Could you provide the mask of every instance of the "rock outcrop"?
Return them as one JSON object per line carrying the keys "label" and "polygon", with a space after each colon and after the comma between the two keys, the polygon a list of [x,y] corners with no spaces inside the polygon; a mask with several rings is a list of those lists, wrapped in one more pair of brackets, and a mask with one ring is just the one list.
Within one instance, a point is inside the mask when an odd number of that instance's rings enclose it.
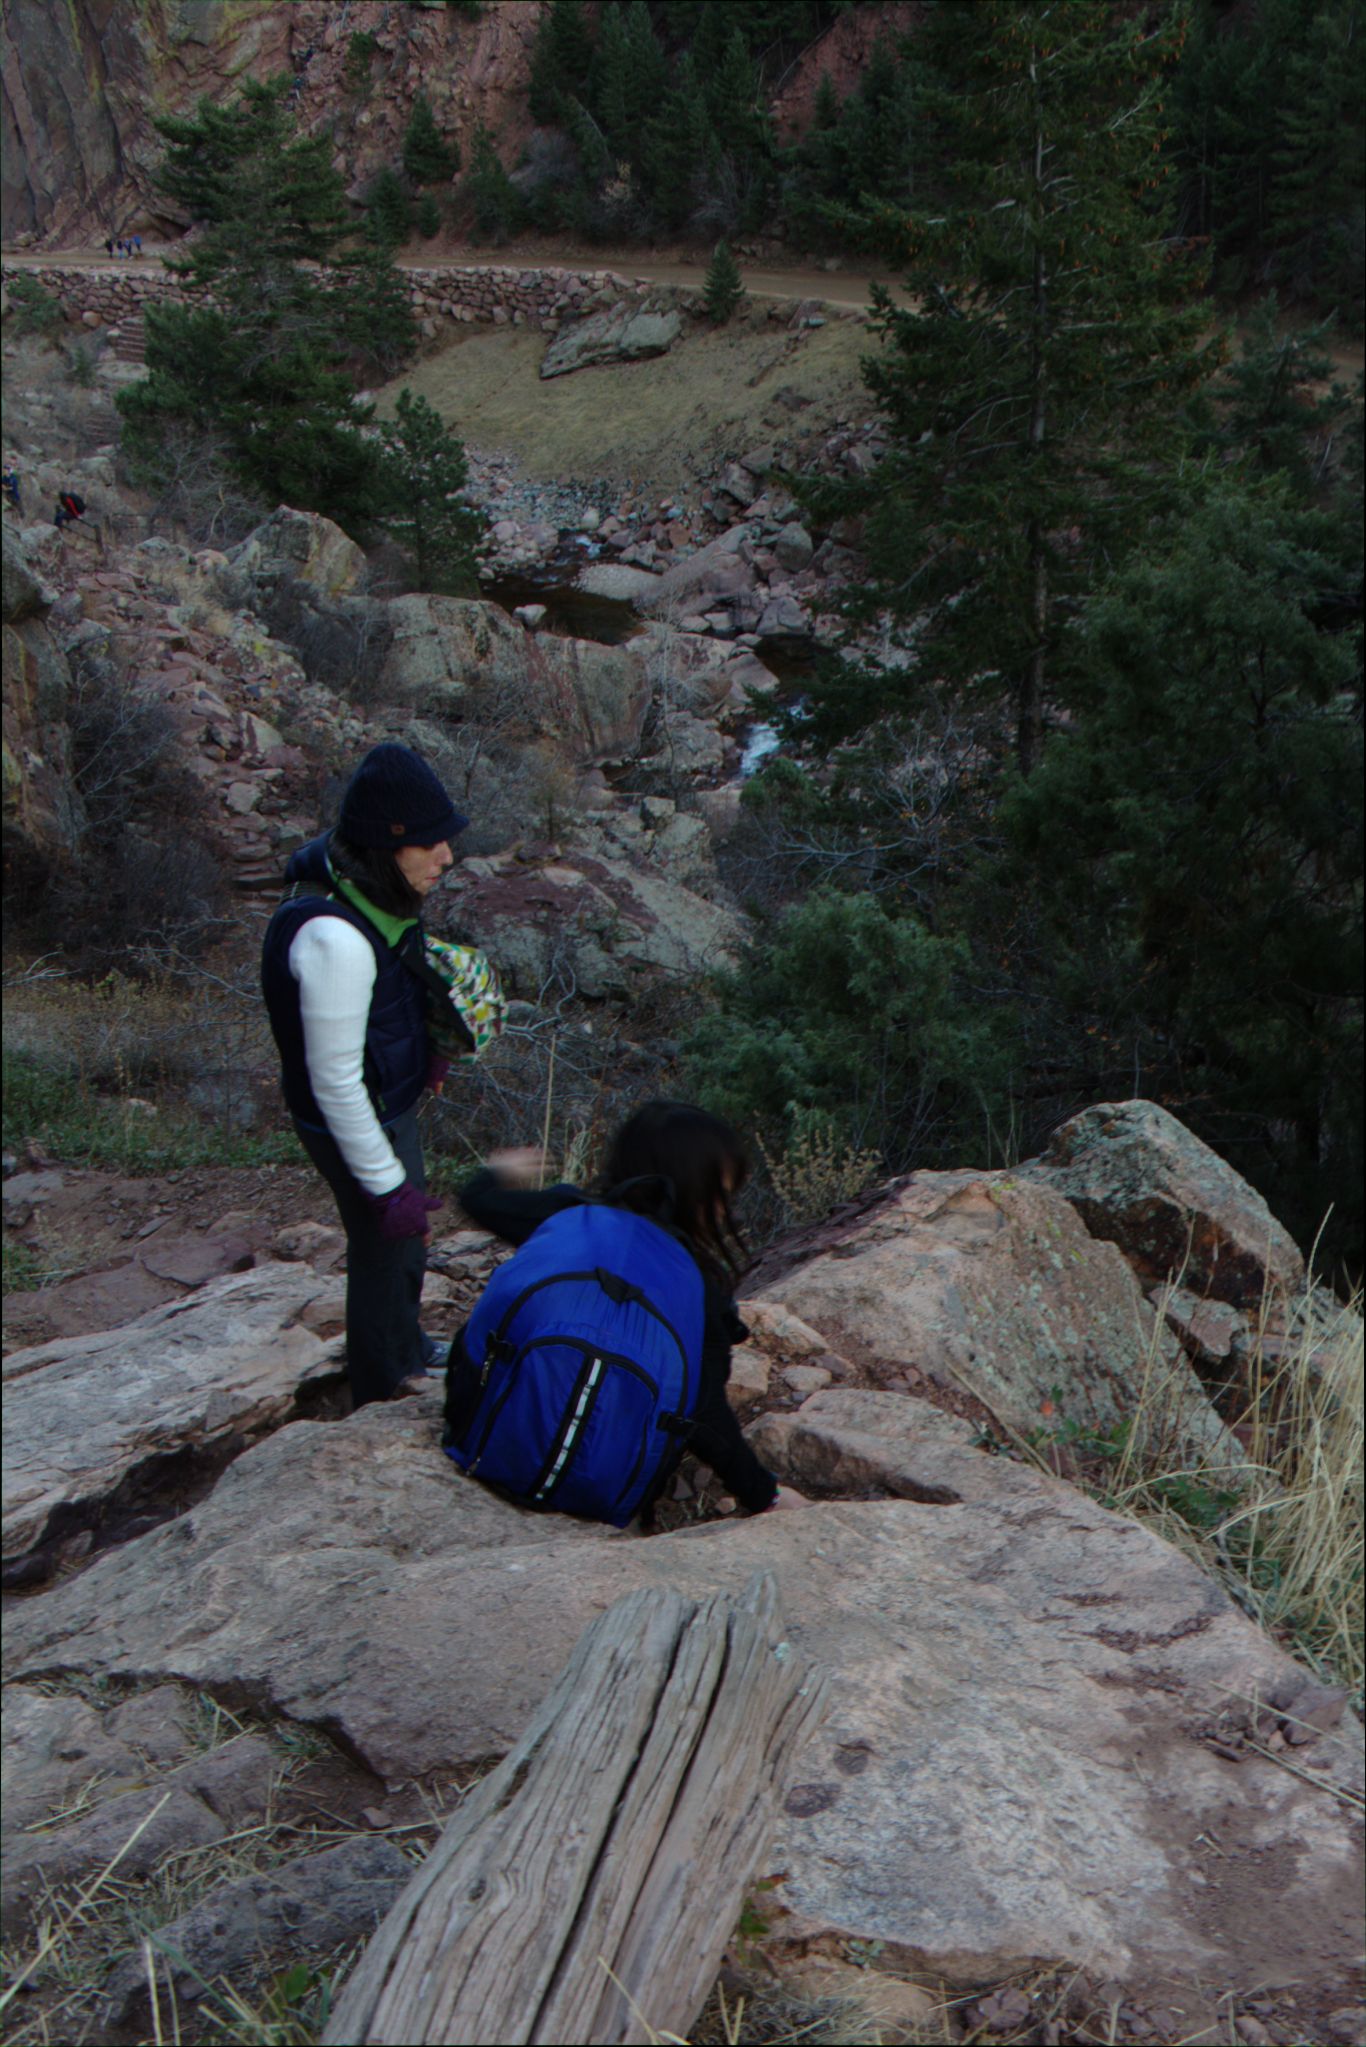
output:
{"label": "rock outcrop", "polygon": [[1015,1173],[949,1172],[912,1174],[861,1213],[818,1229],[795,1244],[807,1253],[800,1264],[769,1276],[763,1263],[755,1275],[758,1298],[780,1300],[825,1336],[829,1348],[862,1363],[874,1384],[915,1391],[930,1384],[947,1395],[976,1401],[998,1423],[1018,1436],[1070,1426],[1103,1435],[1142,1412],[1153,1430],[1235,1468],[1242,1460],[1171,1334],[1161,1326],[1117,1248],[1092,1238],[1064,1196]]}
{"label": "rock outcrop", "polygon": [[70,668],[47,621],[56,594],[44,584],[15,530],[7,522],[3,528],[3,815],[8,871],[17,874],[26,864],[38,869],[73,855],[87,827],[84,807],[72,780],[70,735],[67,720],[71,682]]}
{"label": "rock outcrop", "polygon": [[299,1265],[267,1265],[214,1283],[117,1329],[12,1352],[4,1363],[3,1553],[7,1567],[29,1556],[46,1542],[98,1523],[114,1499],[165,1460],[197,1458],[212,1465],[297,1411],[300,1394],[339,1384],[342,1370],[337,1339],[323,1340],[308,1325],[341,1298],[339,1284]]}
{"label": "rock outcrop", "polygon": [[1222,1159],[1159,1104],[1144,1100],[1093,1105],[1061,1126],[1030,1173],[1071,1199],[1092,1235],[1116,1243],[1143,1277],[1156,1281],[1180,1273],[1189,1291],[1243,1308],[1256,1307],[1269,1285],[1292,1290],[1304,1281],[1304,1260],[1287,1232],[1271,1214],[1264,1200]]}
{"label": "rock outcrop", "polygon": [[676,309],[654,310],[646,303],[625,303],[563,328],[548,347],[538,372],[544,380],[593,366],[640,361],[665,354],[682,331],[682,317]]}
{"label": "rock outcrop", "polygon": [[[794,1640],[833,1675],[834,1712],[787,1807],[773,1855],[782,1935],[878,1941],[906,1963],[969,1986],[1045,1960],[1103,1971],[1123,1984],[1163,1975],[1192,2009],[1199,1987],[1234,1979],[1349,1942],[1355,1903],[1351,1815],[1335,1795],[1360,1781],[1360,1755],[1330,1725],[1291,1774],[1244,1743],[1259,1717],[1333,1709],[1327,1696],[1177,1552],[1056,1480],[982,1455],[969,1428],[911,1398],[830,1391],[760,1438],[785,1475],[841,1470],[888,1495],[640,1541],[513,1509],[455,1473],[436,1445],[436,1401],[368,1410],[342,1424],[295,1423],[240,1459],[201,1506],[19,1610],[7,1633],[12,1671],[240,1686],[274,1710],[328,1730],[387,1779],[507,1749],[587,1620],[631,1586],[671,1583],[693,1595],[743,1588],[756,1568],[773,1570]],[[1270,1857],[1281,1872],[1275,1926],[1231,1932],[1228,1865],[1262,1867]]]}
{"label": "rock outcrop", "polygon": [[478,931],[509,991],[529,1000],[550,984],[569,989],[590,1000],[638,996],[644,979],[691,978],[733,962],[743,938],[739,915],[722,903],[708,899],[659,870],[643,851],[617,844],[613,851],[591,852],[532,841],[498,856],[468,858],[454,872],[445,894],[453,924]]}

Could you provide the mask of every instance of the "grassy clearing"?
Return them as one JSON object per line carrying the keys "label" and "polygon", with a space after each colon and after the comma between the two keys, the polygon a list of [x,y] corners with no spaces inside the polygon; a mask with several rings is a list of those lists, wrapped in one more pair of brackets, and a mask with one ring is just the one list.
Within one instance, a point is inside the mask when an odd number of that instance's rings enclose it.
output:
{"label": "grassy clearing", "polygon": [[[112,973],[93,983],[37,964],[5,975],[3,1145],[19,1154],[31,1144],[63,1163],[111,1168],[134,1177],[197,1165],[252,1166],[298,1162],[303,1154],[278,1115],[259,1118],[276,1072],[254,974],[220,975],[201,970],[139,978]],[[5,1288],[45,1283],[37,1253],[11,1260],[7,1247]]]}
{"label": "grassy clearing", "polygon": [[[112,1168],[134,1177],[205,1164],[238,1167],[300,1162],[304,1156],[291,1131],[259,1133],[228,1130],[188,1109],[167,1108],[134,1094],[106,1096],[76,1074],[46,1065],[31,1054],[14,1054],[4,1058],[4,1142],[7,1148],[33,1143],[62,1163]],[[16,1269],[18,1285],[36,1286],[45,1282],[37,1266],[23,1261]],[[11,1286],[8,1248],[6,1252],[6,1291]]]}
{"label": "grassy clearing", "polygon": [[860,377],[859,360],[874,344],[859,319],[832,317],[824,327],[791,331],[760,306],[723,328],[692,331],[675,344],[665,360],[590,368],[542,382],[538,373],[548,337],[526,330],[468,328],[380,393],[379,413],[389,415],[403,384],[428,400],[460,438],[477,447],[513,454],[531,477],[551,481],[592,477],[663,493],[686,488],[726,457],[762,442],[827,431],[839,418],[865,414],[871,407]]}

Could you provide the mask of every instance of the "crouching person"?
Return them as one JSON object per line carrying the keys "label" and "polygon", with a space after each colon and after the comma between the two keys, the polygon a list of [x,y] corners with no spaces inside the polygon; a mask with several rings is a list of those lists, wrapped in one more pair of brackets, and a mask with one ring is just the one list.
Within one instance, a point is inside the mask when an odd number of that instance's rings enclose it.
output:
{"label": "crouching person", "polygon": [[347,1241],[346,1349],[354,1407],[416,1391],[442,1350],[418,1325],[433,1200],[427,1194],[416,1107],[426,1085],[440,1087],[449,1063],[434,1053],[427,1030],[427,990],[421,977],[423,900],[453,861],[450,843],[465,826],[436,775],[419,756],[401,745],[383,744],[366,755],[345,791],[336,830],[298,849],[285,870],[291,889],[271,919],[263,943],[262,988],[282,1065],[283,1092],[301,1143],[334,1196]]}
{"label": "crouching person", "polygon": [[459,1467],[520,1503],[625,1527],[637,1514],[648,1528],[654,1504],[686,1449],[696,1454],[749,1513],[803,1504],[802,1495],[779,1485],[747,1445],[727,1398],[731,1346],[747,1336],[732,1294],[744,1253],[730,1205],[747,1175],[747,1161],[733,1129],[687,1103],[656,1101],[631,1115],[611,1146],[601,1194],[596,1198],[567,1183],[536,1188],[541,1155],[533,1150],[500,1153],[461,1191],[460,1203],[472,1220],[520,1249],[494,1275],[451,1349],[447,1375],[445,1450]]}

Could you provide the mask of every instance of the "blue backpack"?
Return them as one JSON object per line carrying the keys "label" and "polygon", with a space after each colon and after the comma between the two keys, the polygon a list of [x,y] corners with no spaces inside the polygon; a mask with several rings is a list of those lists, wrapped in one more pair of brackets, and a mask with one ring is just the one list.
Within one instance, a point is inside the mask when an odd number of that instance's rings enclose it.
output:
{"label": "blue backpack", "polygon": [[452,1352],[452,1370],[478,1375],[477,1404],[446,1452],[460,1468],[526,1506],[555,1510],[624,1527],[685,1444],[698,1403],[704,1313],[702,1275],[690,1253],[662,1227],[623,1208],[584,1203],[554,1214],[493,1274]]}

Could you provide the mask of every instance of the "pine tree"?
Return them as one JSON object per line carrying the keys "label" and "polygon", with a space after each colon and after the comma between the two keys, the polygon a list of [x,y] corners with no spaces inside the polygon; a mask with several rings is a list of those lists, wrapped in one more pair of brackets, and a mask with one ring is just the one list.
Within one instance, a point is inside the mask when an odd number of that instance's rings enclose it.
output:
{"label": "pine tree", "polygon": [[420,186],[447,182],[460,167],[459,149],[444,139],[437,127],[430,103],[425,94],[420,92],[416,97],[402,143],[402,159],[405,172],[414,185]]}
{"label": "pine tree", "polygon": [[1304,503],[1320,498],[1332,487],[1334,443],[1354,411],[1347,388],[1333,380],[1334,363],[1324,349],[1328,323],[1297,330],[1282,322],[1275,293],[1263,300],[1246,321],[1238,354],[1210,390],[1213,418],[1211,441],[1221,462],[1254,477],[1280,476]]}
{"label": "pine tree", "polygon": [[938,7],[927,16],[924,41],[931,80],[921,100],[934,129],[925,154],[943,164],[944,192],[909,216],[900,207],[861,208],[850,224],[876,233],[904,271],[908,305],[874,287],[875,328],[882,350],[865,361],[865,377],[888,427],[888,454],[867,479],[806,489],[816,512],[862,514],[872,575],[860,611],[890,618],[909,650],[887,669],[855,668],[825,682],[817,706],[817,730],[837,737],[914,702],[918,687],[969,688],[1010,705],[1019,765],[1027,774],[1038,759],[1048,703],[1067,696],[1065,625],[1097,562],[1124,545],[1160,505],[1177,446],[1181,402],[1211,367],[1198,353],[1204,310],[1179,303],[1185,280],[1163,244],[1162,65],[1180,37],[1080,0],[978,0],[974,8]]}
{"label": "pine tree", "polygon": [[343,182],[332,164],[332,146],[327,136],[299,137],[287,98],[287,80],[265,82],[246,81],[241,98],[222,106],[201,98],[192,117],[157,117],[155,127],[168,146],[156,177],[162,190],[188,208],[194,221],[207,228],[186,264],[174,265],[200,285],[259,271],[271,265],[326,261],[347,229]]}
{"label": "pine tree", "polygon": [[[1338,623],[1343,576],[1331,520],[1297,506],[1284,486],[1226,478],[1154,536],[1147,555],[1119,571],[1088,603],[1078,635],[1077,720],[1008,803],[1003,822],[1017,862],[1008,891],[1035,914],[1059,1031],[1055,1052],[1075,1068],[1087,1038],[1110,1039],[1130,1073],[1141,1063],[1144,1093],[1159,1095],[1219,1145],[1256,1132],[1251,1154],[1279,1156],[1278,1185],[1296,1203],[1295,1234],[1312,1239],[1330,1194],[1360,1218],[1362,741],[1359,658],[1348,614]],[[1033,986],[1021,1004],[1037,1011],[1042,988]]]}
{"label": "pine tree", "polygon": [[476,238],[500,245],[517,229],[521,215],[521,200],[498,154],[492,135],[484,124],[480,123],[472,140],[470,168],[462,188],[464,198],[472,206]]}
{"label": "pine tree", "polygon": [[583,100],[593,59],[593,45],[585,18],[583,0],[552,0],[539,19],[532,55],[527,104],[533,120],[542,125],[553,125],[563,122],[565,99]]}
{"label": "pine tree", "polygon": [[477,587],[474,553],[482,527],[480,515],[459,496],[468,478],[465,451],[459,439],[449,431],[431,404],[405,387],[398,396],[395,419],[384,427],[386,505],[382,520],[388,531],[411,551],[418,589],[456,595],[470,595]]}
{"label": "pine tree", "polygon": [[724,240],[717,244],[704,279],[703,296],[708,316],[718,324],[723,324],[731,318],[744,297],[743,279],[727,244]]}
{"label": "pine tree", "polygon": [[[202,101],[193,116],[158,123],[169,149],[157,175],[165,190],[191,208],[204,229],[180,271],[212,291],[212,305],[150,304],[146,315],[148,377],[119,395],[125,448],[138,475],[153,483],[163,475],[169,439],[197,436],[221,451],[235,478],[273,504],[282,501],[362,527],[376,506],[380,449],[364,432],[371,409],[356,402],[347,358],[367,359],[351,336],[350,276],[339,255],[346,224],[343,189],[326,138],[298,138],[285,80],[246,84],[241,99],[221,106]],[[378,291],[383,281],[376,276],[361,289]]]}
{"label": "pine tree", "polygon": [[1366,240],[1366,118],[1361,51],[1364,18],[1359,0],[1319,0],[1302,47],[1283,54],[1275,133],[1269,230],[1277,258],[1277,274],[1295,294],[1328,306],[1360,327],[1363,311],[1363,244]]}
{"label": "pine tree", "polygon": [[396,170],[387,164],[372,178],[366,194],[366,234],[376,245],[392,249],[406,240],[412,228],[412,209],[410,197]]}

